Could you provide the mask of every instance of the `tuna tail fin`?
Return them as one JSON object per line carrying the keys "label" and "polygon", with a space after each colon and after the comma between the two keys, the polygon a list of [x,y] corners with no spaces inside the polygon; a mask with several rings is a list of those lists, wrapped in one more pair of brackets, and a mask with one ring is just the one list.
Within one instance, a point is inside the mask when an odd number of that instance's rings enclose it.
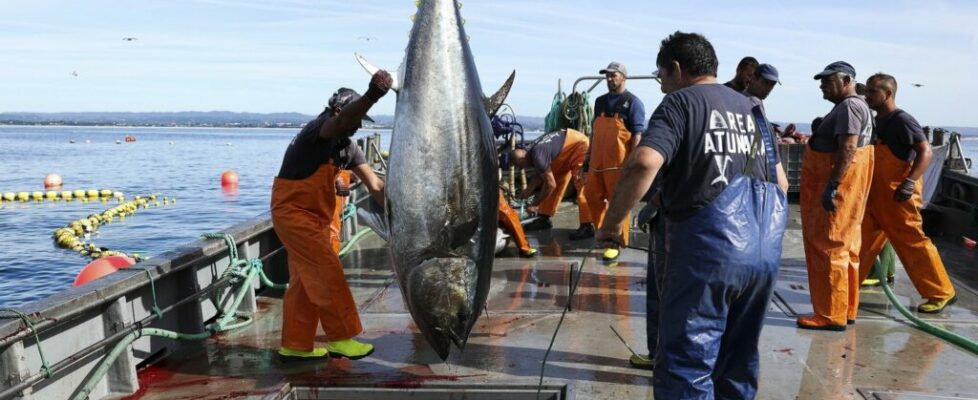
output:
{"label": "tuna tail fin", "polygon": [[388,242],[390,238],[390,231],[384,211],[384,207],[380,205],[370,196],[364,207],[357,208],[357,215],[359,221],[374,231],[379,237]]}
{"label": "tuna tail fin", "polygon": [[514,70],[498,91],[490,97],[485,98],[485,106],[490,119],[495,116],[499,109],[504,104],[515,78],[515,70]]}
{"label": "tuna tail fin", "polygon": [[[368,74],[372,75],[381,69],[368,62],[363,56],[355,53],[355,56],[359,64],[365,69]],[[395,71],[391,73],[392,81],[391,89],[395,91],[399,93],[401,81],[403,80],[403,76],[401,76],[401,71]]]}

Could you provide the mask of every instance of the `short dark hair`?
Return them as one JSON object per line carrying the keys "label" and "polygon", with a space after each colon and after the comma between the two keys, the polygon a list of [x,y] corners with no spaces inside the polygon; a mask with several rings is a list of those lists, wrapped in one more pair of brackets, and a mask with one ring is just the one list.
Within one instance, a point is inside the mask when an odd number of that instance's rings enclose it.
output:
{"label": "short dark hair", "polygon": [[686,33],[677,31],[662,41],[656,61],[657,65],[663,67],[672,72],[672,61],[677,62],[685,72],[693,76],[717,76],[718,62],[714,48],[704,36],[696,33]]}
{"label": "short dark hair", "polygon": [[743,58],[742,58],[738,64],[736,69],[739,71],[740,70],[749,65],[756,67],[759,65],[759,61],[755,58],[751,56],[747,56]]}
{"label": "short dark hair", "polygon": [[884,87],[891,91],[891,94],[895,96],[898,87],[896,79],[891,75],[880,72],[870,76],[867,80],[867,84],[871,81],[880,81]]}

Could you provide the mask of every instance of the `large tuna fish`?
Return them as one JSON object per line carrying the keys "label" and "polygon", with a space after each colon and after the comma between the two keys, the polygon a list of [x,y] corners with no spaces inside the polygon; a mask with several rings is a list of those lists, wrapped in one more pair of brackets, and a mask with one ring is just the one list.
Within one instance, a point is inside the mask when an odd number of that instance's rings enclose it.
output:
{"label": "large tuna fish", "polygon": [[[487,299],[497,233],[498,187],[497,167],[491,126],[487,113],[500,103],[508,90],[508,85],[490,101],[486,101],[463,27],[458,2],[450,0],[421,0],[404,59],[394,83],[397,96],[386,193],[389,242],[394,266],[406,304],[419,329],[443,360],[448,356],[450,341],[462,348]],[[360,60],[371,74],[377,69]]]}

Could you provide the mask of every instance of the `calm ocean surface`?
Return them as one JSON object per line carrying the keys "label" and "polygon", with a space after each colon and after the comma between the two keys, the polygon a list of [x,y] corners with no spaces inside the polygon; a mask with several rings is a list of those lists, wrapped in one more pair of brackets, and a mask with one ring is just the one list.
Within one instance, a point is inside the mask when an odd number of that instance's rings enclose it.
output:
{"label": "calm ocean surface", "polygon": [[[43,178],[51,172],[63,176],[65,190],[105,188],[123,192],[128,197],[156,193],[178,199],[176,204],[156,208],[142,209],[124,221],[101,226],[91,240],[99,246],[151,256],[196,240],[202,233],[219,231],[234,224],[268,213],[271,185],[279,168],[284,150],[298,129],[242,129],[15,127],[0,127],[0,192],[43,191]],[[71,287],[77,272],[91,260],[74,252],[57,248],[52,239],[53,231],[77,219],[106,210],[117,203],[76,202],[56,202],[0,203],[0,231],[6,238],[0,249],[0,307],[16,306]],[[222,193],[219,176],[227,169],[234,169],[240,176],[240,191],[234,195]],[[136,143],[115,144],[127,135],[136,136]],[[362,137],[376,131],[362,130],[354,137]]]}
{"label": "calm ocean surface", "polygon": [[[62,190],[89,189],[110,189],[123,192],[127,197],[156,193],[178,199],[175,205],[140,210],[133,216],[101,227],[91,240],[99,246],[151,256],[196,240],[202,233],[219,231],[236,223],[267,214],[271,186],[285,149],[298,129],[239,129],[12,127],[0,127],[0,192],[43,191],[43,178],[49,173],[60,173],[65,183]],[[91,260],[76,253],[55,247],[51,236],[54,230],[74,220],[103,211],[116,203],[47,201],[36,203],[0,203],[0,231],[6,238],[0,249],[0,307],[17,306],[69,288],[79,270]],[[219,176],[227,169],[235,169],[240,177],[240,191],[233,195],[222,193]],[[969,156],[978,161],[978,130],[970,130],[964,143]],[[115,144],[127,135],[138,137],[135,143]],[[377,131],[363,130],[355,136],[362,137]],[[389,131],[384,131],[384,146],[388,143]]]}

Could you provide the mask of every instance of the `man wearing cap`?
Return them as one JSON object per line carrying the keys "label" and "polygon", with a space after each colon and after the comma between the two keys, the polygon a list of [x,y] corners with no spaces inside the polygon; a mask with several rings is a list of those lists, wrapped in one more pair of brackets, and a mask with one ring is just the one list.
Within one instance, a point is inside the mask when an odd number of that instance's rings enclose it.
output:
{"label": "man wearing cap", "polygon": [[873,264],[887,240],[892,244],[915,288],[928,301],[918,306],[918,313],[937,313],[956,300],[955,292],[938,251],[922,229],[922,218],[919,210],[922,206],[921,188],[923,175],[932,157],[931,148],[917,120],[895,105],[897,83],[894,76],[878,73],[868,78],[865,97],[868,104],[878,115],[876,119],[873,177],[865,216],[862,222],[862,245],[860,253],[860,283],[869,276],[869,266]]}
{"label": "man wearing cap", "polygon": [[[609,92],[595,99],[594,118],[590,150],[588,158],[584,191],[594,224],[600,226],[608,206],[613,200],[612,196],[624,161],[638,144],[645,127],[645,114],[644,105],[639,98],[625,89],[627,71],[624,65],[618,62],[612,62],[605,68],[598,72],[605,75]],[[619,249],[608,247],[603,254],[604,261],[612,261],[618,258]],[[626,223],[621,230],[627,246],[629,235],[629,227]]]}
{"label": "man wearing cap", "polygon": [[747,89],[754,76],[754,71],[759,64],[757,59],[750,56],[748,56],[741,59],[737,66],[734,78],[723,84],[726,86],[740,93]]}
{"label": "man wearing cap", "polygon": [[798,317],[797,326],[804,329],[844,331],[848,323],[854,323],[858,306],[861,235],[861,227],[874,168],[874,152],[869,144],[872,128],[870,110],[864,99],[856,94],[856,72],[850,64],[840,61],[830,64],[813,78],[821,81],[820,86],[824,99],[836,104],[813,132],[802,168],[800,197],[801,217],[811,299],[815,315]]}
{"label": "man wearing cap", "polygon": [[[272,187],[271,212],[274,229],[288,252],[290,280],[283,301],[283,324],[281,344],[278,353],[283,361],[308,360],[324,360],[329,356],[358,359],[371,355],[374,346],[353,340],[362,330],[356,304],[345,278],[339,258],[331,243],[330,225],[337,209],[335,180],[339,169],[353,167],[355,172],[366,168],[362,154],[350,138],[361,126],[361,119],[371,120],[365,114],[390,88],[392,80],[387,71],[379,71],[373,75],[366,93],[362,97],[351,89],[341,88],[330,99],[328,108],[314,120],[308,123],[289,145],[285,153],[280,171]],[[371,174],[362,176],[373,197],[383,204],[382,183]],[[321,324],[328,340],[325,347],[314,347],[317,328]]]}
{"label": "man wearing cap", "polygon": [[780,84],[778,70],[773,66],[767,63],[758,65],[754,70],[753,78],[743,93],[752,99],[755,105],[759,105],[763,108],[763,101],[769,96],[776,84]]}
{"label": "man wearing cap", "polygon": [[580,176],[582,167],[588,152],[589,140],[584,134],[574,129],[567,128],[545,134],[525,149],[517,148],[512,153],[513,166],[522,169],[533,167],[537,173],[523,193],[525,199],[539,187],[541,191],[535,197],[528,210],[539,217],[526,225],[526,229],[553,226],[549,219],[555,214],[569,184],[573,181],[577,194],[579,221],[580,225],[577,231],[571,233],[570,238],[576,240],[593,237],[594,227],[587,199],[585,198]]}

